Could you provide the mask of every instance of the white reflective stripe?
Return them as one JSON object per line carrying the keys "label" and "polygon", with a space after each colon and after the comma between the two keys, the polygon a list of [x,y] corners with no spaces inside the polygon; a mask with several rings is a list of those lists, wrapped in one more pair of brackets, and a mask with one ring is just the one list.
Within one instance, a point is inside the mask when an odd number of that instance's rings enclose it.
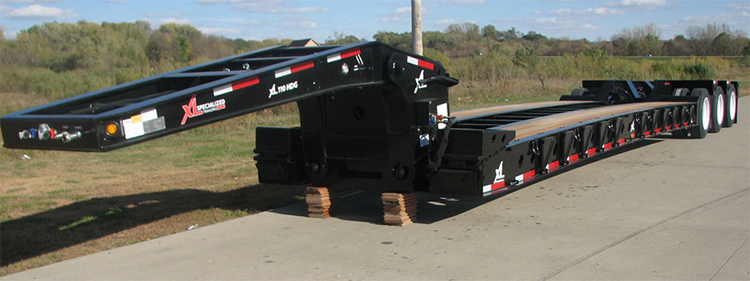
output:
{"label": "white reflective stripe", "polygon": [[290,66],[285,68],[281,69],[275,71],[275,78],[278,78],[292,74]]}
{"label": "white reflective stripe", "polygon": [[418,59],[413,57],[407,56],[407,62],[410,64],[416,65],[418,66],[419,65],[419,61]]}
{"label": "white reflective stripe", "polygon": [[486,193],[491,191],[491,185],[487,185],[483,186],[483,193]]}
{"label": "white reflective stripe", "polygon": [[517,176],[516,176],[515,180],[521,182],[523,182],[524,178],[524,175],[522,174]]}
{"label": "white reflective stripe", "polygon": [[229,93],[233,91],[232,85],[231,84],[227,84],[219,87],[214,88],[213,91],[214,96],[219,96],[224,94]]}
{"label": "white reflective stripe", "polygon": [[336,53],[338,54],[330,55],[327,58],[327,62],[329,63],[334,62],[340,60],[341,60],[341,55],[340,53]]}

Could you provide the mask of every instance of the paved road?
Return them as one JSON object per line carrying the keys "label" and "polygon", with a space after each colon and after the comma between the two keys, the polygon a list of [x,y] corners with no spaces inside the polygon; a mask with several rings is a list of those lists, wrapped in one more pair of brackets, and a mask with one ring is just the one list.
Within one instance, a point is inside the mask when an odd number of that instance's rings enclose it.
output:
{"label": "paved road", "polygon": [[642,142],[641,146],[548,179],[506,196],[492,200],[443,198],[419,193],[419,223],[402,228],[380,225],[381,209],[377,193],[359,192],[344,198],[341,217],[322,220],[305,218],[305,205],[295,205],[63,262],[5,277],[1,280],[59,279],[77,280],[158,279],[365,279],[388,280],[417,279],[684,279],[697,280],[750,279],[750,98],[740,99],[740,123],[702,140],[685,140],[666,137]]}

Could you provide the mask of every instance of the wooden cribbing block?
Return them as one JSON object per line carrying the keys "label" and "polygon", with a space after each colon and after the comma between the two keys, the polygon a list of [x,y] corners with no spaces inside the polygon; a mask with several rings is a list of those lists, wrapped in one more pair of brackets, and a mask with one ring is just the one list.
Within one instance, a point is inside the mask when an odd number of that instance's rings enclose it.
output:
{"label": "wooden cribbing block", "polygon": [[417,204],[416,193],[412,192],[405,193],[395,192],[390,193],[383,193],[382,198],[384,209],[384,218],[385,224],[403,226],[416,221],[417,209]]}
{"label": "wooden cribbing block", "polygon": [[333,188],[319,187],[307,187],[306,192],[306,200],[308,207],[308,211],[309,217],[318,218],[327,218],[338,213],[339,197],[338,190]]}

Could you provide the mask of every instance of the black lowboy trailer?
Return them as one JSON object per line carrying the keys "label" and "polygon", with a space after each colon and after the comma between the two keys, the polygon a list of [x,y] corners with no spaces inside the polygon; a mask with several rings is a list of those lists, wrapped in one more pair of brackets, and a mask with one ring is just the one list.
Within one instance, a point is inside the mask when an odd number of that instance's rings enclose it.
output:
{"label": "black lowboy trailer", "polygon": [[411,221],[416,213],[413,192],[420,191],[454,195],[487,196],[510,191],[550,174],[647,137],[669,132],[682,137],[703,138],[737,122],[737,81],[584,81],[581,88],[561,97],[560,101],[499,106],[451,113],[448,103],[448,88],[458,83],[438,62],[398,50],[377,42],[364,42],[343,46],[301,47],[272,47],[142,79],[6,115],[0,119],[5,148],[108,151],[282,104],[296,102],[299,108],[301,125],[293,128],[257,127],[257,167],[261,183],[309,184],[307,197],[311,215],[327,217],[336,208],[335,191],[342,188],[367,189],[388,192],[383,195],[386,224],[402,224]]}

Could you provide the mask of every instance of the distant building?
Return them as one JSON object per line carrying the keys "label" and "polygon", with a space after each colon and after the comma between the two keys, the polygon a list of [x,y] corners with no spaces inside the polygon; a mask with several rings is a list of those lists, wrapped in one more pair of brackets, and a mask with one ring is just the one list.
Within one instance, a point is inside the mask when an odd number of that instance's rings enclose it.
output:
{"label": "distant building", "polygon": [[307,38],[307,39],[296,40],[291,42],[289,46],[292,47],[310,47],[319,46],[319,44],[312,39],[311,38]]}

